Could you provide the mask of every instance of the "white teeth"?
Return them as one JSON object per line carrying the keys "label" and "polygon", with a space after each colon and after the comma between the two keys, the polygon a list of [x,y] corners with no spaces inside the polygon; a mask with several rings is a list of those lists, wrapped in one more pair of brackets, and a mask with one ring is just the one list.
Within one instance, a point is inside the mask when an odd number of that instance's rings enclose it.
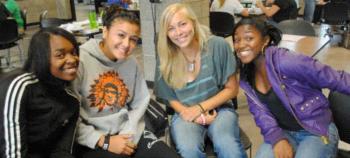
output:
{"label": "white teeth", "polygon": [[119,48],[118,51],[124,55],[125,55],[129,52],[125,49]]}
{"label": "white teeth", "polygon": [[184,38],[179,38],[178,41],[180,42],[182,42],[186,39]]}
{"label": "white teeth", "polygon": [[250,54],[250,51],[241,51],[243,52],[239,52],[240,56],[246,56]]}
{"label": "white teeth", "polygon": [[187,36],[183,36],[185,37],[180,37],[177,39],[180,43],[181,42],[185,41]]}
{"label": "white teeth", "polygon": [[71,73],[75,73],[77,70],[77,68],[70,68],[65,70],[67,71],[65,72]]}

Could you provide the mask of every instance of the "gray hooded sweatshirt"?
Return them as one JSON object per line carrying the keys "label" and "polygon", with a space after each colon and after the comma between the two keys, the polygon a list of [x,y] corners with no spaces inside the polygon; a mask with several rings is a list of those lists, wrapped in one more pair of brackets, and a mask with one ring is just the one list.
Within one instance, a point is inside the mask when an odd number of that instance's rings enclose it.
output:
{"label": "gray hooded sweatshirt", "polygon": [[81,104],[80,113],[80,120],[78,123],[77,140],[79,144],[89,147],[94,149],[100,137],[107,134],[113,135],[122,134],[133,134],[132,141],[137,145],[145,126],[143,117],[149,102],[150,96],[147,86],[140,69],[137,64],[135,57],[131,56],[123,60],[113,61],[106,57],[99,47],[99,42],[102,40],[92,39],[84,43],[80,48],[80,61],[78,77],[74,82],[75,89],[80,95]]}

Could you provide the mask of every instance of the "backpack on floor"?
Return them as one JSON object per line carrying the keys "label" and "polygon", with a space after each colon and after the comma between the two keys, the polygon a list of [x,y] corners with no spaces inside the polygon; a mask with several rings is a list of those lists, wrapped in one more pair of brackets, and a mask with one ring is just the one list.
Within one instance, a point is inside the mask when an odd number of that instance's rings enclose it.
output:
{"label": "backpack on floor", "polygon": [[168,126],[168,117],[166,112],[160,103],[159,103],[153,99],[150,99],[147,110],[146,111],[145,116],[146,130],[147,130],[153,133],[158,137],[163,136],[165,132],[165,130]]}

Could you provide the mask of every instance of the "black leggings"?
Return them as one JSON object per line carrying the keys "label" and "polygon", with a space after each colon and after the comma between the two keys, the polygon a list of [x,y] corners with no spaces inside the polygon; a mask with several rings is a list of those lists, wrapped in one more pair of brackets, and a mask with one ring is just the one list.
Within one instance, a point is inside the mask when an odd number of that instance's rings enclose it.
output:
{"label": "black leggings", "polygon": [[162,141],[156,138],[152,133],[148,132],[144,132],[143,136],[141,137],[136,150],[134,154],[130,156],[120,155],[121,154],[116,154],[100,149],[91,149],[87,147],[79,145],[78,148],[78,153],[77,157],[82,158],[180,158],[180,157],[176,152],[176,151],[172,149],[168,146]]}

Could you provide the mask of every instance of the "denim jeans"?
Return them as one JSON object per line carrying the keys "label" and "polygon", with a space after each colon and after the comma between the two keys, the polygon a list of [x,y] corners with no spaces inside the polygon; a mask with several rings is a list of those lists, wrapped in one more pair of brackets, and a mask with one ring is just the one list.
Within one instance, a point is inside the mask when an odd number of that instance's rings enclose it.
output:
{"label": "denim jeans", "polygon": [[[329,142],[328,144],[324,144],[320,137],[321,136],[314,135],[304,130],[300,131],[288,131],[284,130],[286,137],[287,135],[288,142],[292,145],[294,153],[294,158],[335,158],[337,154],[337,150],[339,138],[338,132],[336,127],[334,123],[329,124],[328,136]],[[256,155],[256,158],[274,158],[274,155],[273,150],[271,144],[263,143],[260,147]]]}
{"label": "denim jeans", "polygon": [[304,19],[305,21],[312,22],[315,9],[316,5],[316,0],[304,0]]}
{"label": "denim jeans", "polygon": [[175,144],[178,151],[183,158],[205,158],[206,154],[204,153],[205,139],[208,133],[209,138],[212,140],[215,152],[219,158],[246,158],[247,156],[240,142],[239,132],[238,119],[236,112],[231,108],[219,108],[217,111],[218,114],[216,118],[209,126],[205,126],[190,122],[185,121],[177,114],[174,115],[170,129]]}

